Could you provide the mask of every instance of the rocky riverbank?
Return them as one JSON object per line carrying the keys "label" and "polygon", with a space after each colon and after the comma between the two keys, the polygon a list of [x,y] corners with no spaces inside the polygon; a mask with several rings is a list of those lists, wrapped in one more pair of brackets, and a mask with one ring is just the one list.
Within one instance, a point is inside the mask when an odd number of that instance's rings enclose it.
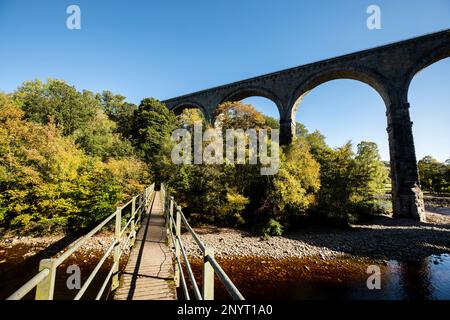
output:
{"label": "rocky riverbank", "polygon": [[[64,236],[49,236],[36,238],[11,236],[5,237],[0,240],[0,300],[7,298],[13,292],[23,285],[25,281],[29,279],[37,273],[39,262],[43,259],[55,257],[66,251],[68,246],[79,237],[75,236]],[[112,242],[114,238],[112,233],[104,233],[97,235],[76,251],[58,267],[55,283],[55,299],[73,299],[76,292],[67,288],[66,281],[67,277],[66,268],[71,265],[77,265],[85,277],[92,272],[102,256]],[[105,262],[100,269],[92,284],[85,293],[84,297],[88,299],[94,299],[108,272],[112,264],[111,255]],[[121,261],[120,267],[123,267],[126,260],[126,254]],[[33,299],[33,292],[32,292],[24,299]]]}
{"label": "rocky riverbank", "polygon": [[[214,247],[216,257],[226,272],[233,275],[233,280],[243,291],[247,297],[259,297],[257,293],[269,296],[274,289],[280,290],[279,277],[285,277],[284,297],[310,297],[312,293],[307,290],[298,293],[298,283],[308,283],[316,292],[327,292],[330,284],[341,291],[343,283],[352,289],[355,282],[365,284],[367,265],[376,264],[386,269],[382,274],[391,274],[403,269],[397,266],[408,263],[407,271],[416,268],[420,279],[431,278],[422,275],[424,262],[426,266],[443,265],[448,269],[450,248],[450,215],[427,212],[428,223],[417,223],[406,220],[396,220],[386,217],[379,217],[365,224],[354,225],[346,230],[333,228],[315,227],[304,228],[280,237],[275,237],[265,240],[244,231],[207,226],[194,228],[205,244]],[[0,241],[0,300],[5,298],[35,274],[40,260],[60,255],[78,237],[74,236],[52,236],[36,238],[27,237],[5,236]],[[95,236],[77,251],[65,262],[66,266],[77,263],[84,274],[90,274],[103,253],[113,240],[113,234],[107,232]],[[188,233],[183,233],[182,238],[195,272],[200,275],[202,260],[199,250]],[[73,292],[68,292],[65,285],[65,265],[61,266],[56,289],[60,298],[73,299]],[[441,274],[436,274],[436,293],[443,291],[440,282],[448,279]],[[109,270],[110,260],[95,281],[101,281]],[[94,298],[97,291],[87,292],[88,297]],[[326,284],[326,289],[316,287],[318,282]],[[347,279],[341,274],[348,274]]]}
{"label": "rocky riverbank", "polygon": [[[65,251],[68,245],[77,239],[77,237],[58,235],[56,236],[35,237],[13,236],[7,236],[0,239],[0,267],[2,271],[20,264],[30,258],[48,258],[56,256]],[[81,260],[81,262],[87,262],[91,259],[97,259],[105,251],[112,242],[114,238],[112,233],[105,232],[101,234],[96,235],[73,254],[72,259],[77,260]]]}
{"label": "rocky riverbank", "polygon": [[[427,213],[428,223],[417,223],[406,220],[394,220],[388,217],[376,218],[368,224],[358,225],[353,225],[347,230],[341,230],[325,228],[313,228],[305,229],[279,237],[271,237],[268,241],[243,231],[206,226],[195,229],[205,244],[214,247],[216,256],[223,259],[237,257],[260,257],[281,259],[290,258],[319,257],[323,259],[346,256],[368,257],[377,259],[416,260],[435,254],[450,253],[450,216],[431,213]],[[201,253],[189,234],[185,233],[182,237],[188,255],[199,258]]]}
{"label": "rocky riverbank", "polygon": [[[450,216],[442,214],[427,212],[428,223],[418,223],[405,220],[396,220],[386,217],[377,218],[367,224],[353,225],[347,230],[331,228],[311,227],[266,240],[245,231],[207,226],[194,228],[206,245],[214,247],[216,256],[224,259],[236,257],[255,257],[280,259],[291,258],[318,257],[324,259],[346,256],[346,255],[382,259],[415,260],[435,254],[450,253]],[[37,255],[41,258],[59,255],[76,237],[51,236],[34,238],[10,236],[0,239],[0,267],[4,270]],[[74,254],[73,259],[83,261],[90,258],[94,259],[107,249],[113,239],[113,234],[106,232],[93,237]],[[189,233],[183,233],[182,238],[187,254],[193,258],[200,258],[200,252]]]}

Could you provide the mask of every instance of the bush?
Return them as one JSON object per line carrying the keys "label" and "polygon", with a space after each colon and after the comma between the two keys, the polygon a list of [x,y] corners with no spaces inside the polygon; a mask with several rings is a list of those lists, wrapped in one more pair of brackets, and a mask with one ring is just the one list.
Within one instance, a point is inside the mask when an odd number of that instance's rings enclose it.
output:
{"label": "bush", "polygon": [[266,226],[262,229],[262,233],[264,237],[265,238],[266,238],[270,236],[281,236],[283,233],[283,226],[277,221],[273,219],[270,219]]}

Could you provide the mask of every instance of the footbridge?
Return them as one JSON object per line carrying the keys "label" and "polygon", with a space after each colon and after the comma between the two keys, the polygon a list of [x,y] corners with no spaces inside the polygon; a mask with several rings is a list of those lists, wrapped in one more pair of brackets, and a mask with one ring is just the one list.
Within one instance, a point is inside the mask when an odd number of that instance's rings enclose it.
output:
{"label": "footbridge", "polygon": [[[244,298],[214,257],[214,248],[206,246],[190,225],[181,208],[167,190],[163,183],[158,191],[153,184],[122,206],[117,207],[116,211],[102,221],[88,233],[69,245],[65,251],[53,258],[41,260],[36,274],[9,297],[8,300],[18,300],[31,295],[37,300],[51,300],[55,299],[55,284],[58,268],[70,257],[84,245],[94,240],[93,236],[114,223],[114,238],[96,265],[75,295],[74,300],[81,300],[88,289],[96,291],[95,300],[110,298],[117,300],[173,300],[177,299],[188,300],[214,300],[214,283],[216,276],[234,300],[243,300]],[[202,281],[200,285],[194,275],[181,238],[182,230],[189,232],[203,254]],[[95,278],[99,276],[99,270],[109,262],[109,270],[99,286],[92,288]],[[120,265],[125,260],[123,269]],[[127,258],[125,252],[130,252]]]}

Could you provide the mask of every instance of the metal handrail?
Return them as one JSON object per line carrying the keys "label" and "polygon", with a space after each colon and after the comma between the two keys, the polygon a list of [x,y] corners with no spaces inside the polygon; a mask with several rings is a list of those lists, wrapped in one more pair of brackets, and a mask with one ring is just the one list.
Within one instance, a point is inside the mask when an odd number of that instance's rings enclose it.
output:
{"label": "metal handrail", "polygon": [[181,263],[180,262],[178,258],[177,260],[177,264],[180,271],[181,277],[181,281],[183,292],[184,295],[186,300],[190,300],[190,296],[189,293],[185,279],[185,278]]}
{"label": "metal handrail", "polygon": [[206,247],[192,228],[184,215],[180,210],[181,215],[181,219],[182,219],[187,229],[190,233],[195,241],[197,242],[197,244],[202,252],[204,252],[206,248]]}
{"label": "metal handrail", "polygon": [[231,280],[220,266],[218,262],[217,262],[213,256],[207,255],[206,258],[211,264],[215,271],[215,272],[228,292],[232,297],[235,300],[244,300],[244,298],[237,288],[236,287]]}
{"label": "metal handrail", "polygon": [[114,268],[117,267],[118,267],[118,262],[114,262],[113,265],[110,270],[102,285],[102,286],[97,295],[95,299],[96,300],[100,300],[106,287],[114,272]]}
{"label": "metal handrail", "polygon": [[71,245],[69,247],[62,255],[58,256],[55,260],[55,264],[58,266],[82,246],[94,235],[117,215],[117,209],[114,213],[109,216],[86,235],[81,237],[78,239]]}
{"label": "metal handrail", "polygon": [[45,268],[38,273],[20,288],[6,299],[7,300],[19,300],[21,299],[33,289],[39,283],[44,279],[50,274],[50,269],[46,268]]}
{"label": "metal handrail", "polygon": [[100,268],[109,256],[110,254],[118,243],[115,239],[111,244],[108,249],[97,264],[93,271],[91,273],[88,278],[75,297],[74,300],[80,300]]}
{"label": "metal handrail", "polygon": [[[54,293],[54,285],[56,272],[56,268],[81,247],[94,235],[114,218],[116,219],[115,228],[115,238],[101,258],[77,294],[74,299],[77,300],[81,298],[97,274],[101,267],[114,250],[114,261],[111,268],[96,297],[96,300],[100,299],[110,279],[112,278],[111,290],[114,290],[118,285],[118,271],[120,258],[126,247],[131,247],[134,243],[136,237],[136,233],[140,226],[142,213],[146,212],[152,196],[154,196],[154,183],[148,187],[140,194],[134,197],[122,206],[116,208],[115,212],[106,218],[87,234],[74,241],[62,255],[52,259],[42,259],[39,266],[39,272],[6,299],[11,300],[17,300],[21,299],[32,290],[36,287],[36,293],[35,298],[38,300],[52,300]],[[131,213],[131,217],[122,229],[122,211],[132,203]],[[124,242],[123,236],[129,227],[129,234]],[[136,206],[136,199],[139,199],[139,205]],[[132,243],[129,242],[133,239]]]}
{"label": "metal handrail", "polygon": [[[234,300],[244,300],[244,297],[224,271],[214,257],[214,253],[213,248],[206,246],[190,225],[182,211],[173,198],[168,193],[164,184],[161,184],[161,189],[164,213],[166,217],[167,228],[169,236],[169,240],[172,244],[175,252],[176,267],[175,278],[177,287],[182,286],[185,299],[190,301],[190,297],[187,289],[185,276],[182,267],[180,255],[182,255],[188,275],[193,285],[194,293],[197,299],[202,300],[212,300],[214,297],[214,275],[216,275]],[[182,223],[192,236],[203,255],[204,260],[203,269],[203,294],[201,294],[192,271],[191,267],[186,254],[185,248],[181,239],[181,227]],[[174,207],[175,209],[175,216],[174,215]]]}
{"label": "metal handrail", "polygon": [[203,300],[203,299],[197,284],[191,267],[185,251],[184,247],[180,238],[178,237],[176,238],[178,242],[179,243],[183,258],[185,262],[187,271],[192,284],[194,289],[194,293],[197,299],[199,300]]}

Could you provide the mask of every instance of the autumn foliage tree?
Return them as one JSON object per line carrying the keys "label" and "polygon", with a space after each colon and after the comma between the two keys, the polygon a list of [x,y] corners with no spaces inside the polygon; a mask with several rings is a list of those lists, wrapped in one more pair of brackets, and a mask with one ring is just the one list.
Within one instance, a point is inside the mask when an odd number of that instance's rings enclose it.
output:
{"label": "autumn foliage tree", "polygon": [[[28,234],[35,234],[75,230],[89,226],[111,213],[115,206],[143,188],[144,184],[148,183],[148,174],[146,165],[134,156],[130,144],[113,132],[115,126],[106,117],[98,106],[94,114],[89,113],[83,121],[66,118],[65,113],[58,108],[66,108],[65,102],[59,105],[57,101],[70,101],[75,93],[63,84],[51,82],[50,84],[34,83],[27,83],[11,96],[0,93],[0,228]],[[120,157],[114,150],[123,143],[122,153]],[[41,96],[47,94],[53,95],[56,89],[59,96],[50,98]],[[45,110],[40,110],[32,103],[38,103]],[[48,87],[52,94],[41,90]],[[61,118],[53,117],[59,114]],[[36,91],[32,90],[35,84]],[[95,119],[101,120],[99,124]]]}
{"label": "autumn foliage tree", "polygon": [[[279,235],[310,220],[327,221],[344,225],[370,214],[382,212],[376,196],[383,193],[388,179],[388,170],[381,160],[376,143],[361,141],[355,153],[350,142],[338,148],[328,146],[325,138],[319,131],[309,132],[304,125],[297,123],[296,137],[290,145],[280,147],[279,171],[270,176],[261,175],[261,163],[248,165],[249,145],[245,145],[246,165],[225,161],[221,164],[174,164],[170,158],[174,143],[170,137],[176,128],[185,128],[193,132],[193,125],[201,123],[204,131],[215,126],[224,133],[229,129],[251,129],[272,131],[279,128],[278,120],[261,114],[253,106],[239,102],[226,102],[216,108],[215,124],[208,124],[200,110],[187,108],[178,117],[157,99],[145,99],[137,106],[126,102],[124,97],[107,91],[97,94],[87,91],[80,92],[63,81],[50,79],[47,83],[36,81],[25,82],[13,95],[0,94],[0,229],[29,233],[43,233],[75,230],[90,226],[111,213],[115,206],[136,193],[150,182],[165,182],[193,223],[208,223],[220,226],[243,227],[264,235]],[[448,190],[449,166],[428,157],[418,162],[423,187],[437,193]],[[209,141],[203,141],[203,147],[208,145]]]}
{"label": "autumn foliage tree", "polygon": [[[343,224],[357,220],[367,214],[379,212],[375,196],[383,193],[389,173],[380,158],[376,144],[371,142],[361,142],[354,154],[351,142],[335,149],[328,146],[323,135],[318,131],[310,133],[303,124],[297,123],[297,138],[289,145],[281,148],[280,157],[280,168],[277,174],[270,176],[260,176],[260,165],[225,163],[221,165],[182,165],[174,168],[170,184],[193,220],[221,225],[237,226],[241,225],[265,235],[278,235],[287,229],[295,227],[312,218],[321,221]],[[280,126],[275,119],[261,114],[250,105],[239,102],[227,102],[218,106],[215,113],[216,127],[224,133],[228,129],[276,129]],[[199,120],[196,116],[195,110],[189,109],[178,116],[179,126],[189,128]]]}
{"label": "autumn foliage tree", "polygon": [[[226,162],[220,165],[194,165],[190,164],[178,166],[177,170],[170,183],[179,199],[194,220],[230,226],[243,226],[267,234],[281,234],[283,226],[291,225],[300,215],[305,215],[307,210],[314,201],[314,194],[320,186],[319,175],[319,165],[313,158],[306,143],[298,142],[282,152],[282,163],[279,173],[274,176],[261,176],[261,165],[238,164]],[[275,127],[274,119],[263,115],[252,106],[241,102],[227,102],[218,106],[215,116],[217,128],[224,132],[229,129],[268,129],[269,131]],[[181,127],[198,122],[198,118],[193,110],[187,109],[178,118]],[[248,144],[246,154],[248,158]]]}

